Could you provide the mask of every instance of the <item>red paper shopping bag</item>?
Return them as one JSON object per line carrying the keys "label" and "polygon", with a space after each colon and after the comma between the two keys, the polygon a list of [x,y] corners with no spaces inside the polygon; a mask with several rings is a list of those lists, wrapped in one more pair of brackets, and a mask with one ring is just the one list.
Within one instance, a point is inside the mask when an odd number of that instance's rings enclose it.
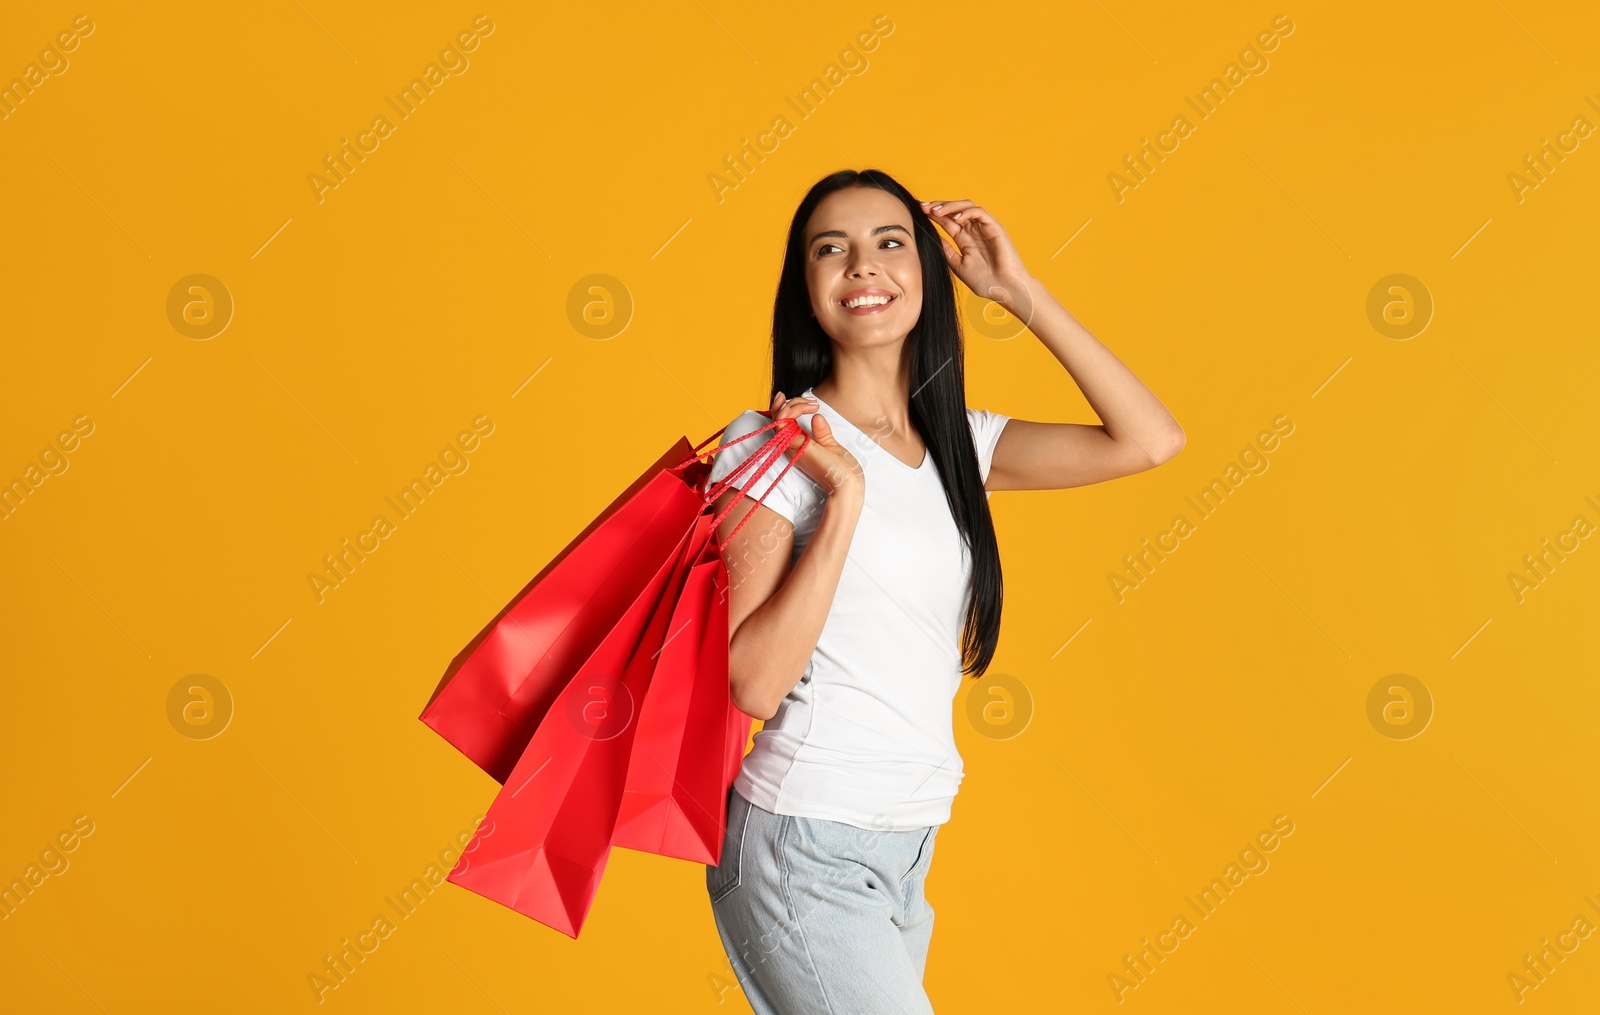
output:
{"label": "red paper shopping bag", "polygon": [[713,540],[706,544],[688,578],[642,709],[612,844],[706,864],[718,864],[726,826],[727,792],[738,771],[753,719],[733,706],[729,691],[728,650],[728,575],[719,546]]}
{"label": "red paper shopping bag", "polygon": [[[725,831],[728,790],[739,769],[753,720],[731,703],[728,664],[730,579],[715,534],[722,520],[743,501],[736,501],[711,520],[713,538],[706,543],[688,577],[644,703],[612,844],[701,863],[718,864]],[[742,473],[738,470],[706,492],[706,502],[713,503]],[[754,513],[751,508],[729,534],[729,542]],[[771,487],[755,500],[760,504],[771,491]]]}
{"label": "red paper shopping bag", "polygon": [[637,600],[557,697],[486,814],[483,826],[494,829],[491,837],[481,829],[469,846],[473,861],[452,871],[447,879],[576,938],[582,926],[609,855],[611,836],[624,787],[640,709],[684,581],[708,529],[709,520],[702,514],[652,582],[649,596]]}
{"label": "red paper shopping bag", "polygon": [[[419,718],[499,782],[504,783],[557,694],[637,597],[647,577],[655,572],[707,502],[705,448],[723,432],[723,427],[691,451],[683,438],[635,481],[526,586],[456,657]],[[758,476],[778,461],[791,440],[804,433],[794,421],[775,421],[729,444],[767,433],[764,444],[715,489],[719,492],[749,468]]]}
{"label": "red paper shopping bag", "polygon": [[644,584],[665,563],[704,504],[694,486],[699,476],[693,467],[680,471],[672,465],[691,451],[686,440],[680,440],[551,561],[457,657],[419,718],[498,781],[503,784],[555,696],[643,590]]}
{"label": "red paper shopping bag", "polygon": [[[739,726],[728,714],[726,589],[716,581],[724,573],[719,552],[706,556],[718,518],[705,509],[749,467],[759,476],[776,463],[800,429],[793,421],[775,422],[739,439],[773,430],[766,443],[721,483],[707,490],[702,483],[707,471],[688,468],[706,454],[703,450],[668,471],[684,476],[701,507],[686,531],[670,521],[680,538],[672,558],[660,565],[568,681],[558,686],[467,851],[473,856],[450,873],[448,879],[576,938],[586,917],[606,863],[649,690],[665,658],[669,667],[682,667],[690,657],[709,658],[720,680],[702,680],[692,715],[717,715],[717,723],[701,717],[696,728],[723,734],[716,741],[712,771],[730,782],[748,735],[748,716],[737,744],[727,741]],[[689,843],[678,852],[698,856],[693,842],[713,838],[719,850],[726,819],[726,782],[713,812],[679,833]],[[701,635],[673,648],[675,621],[687,624]],[[697,787],[707,781],[703,771],[679,758],[677,766]],[[698,570],[694,592],[685,595],[690,576]],[[725,762],[729,750],[736,751],[731,769]]]}

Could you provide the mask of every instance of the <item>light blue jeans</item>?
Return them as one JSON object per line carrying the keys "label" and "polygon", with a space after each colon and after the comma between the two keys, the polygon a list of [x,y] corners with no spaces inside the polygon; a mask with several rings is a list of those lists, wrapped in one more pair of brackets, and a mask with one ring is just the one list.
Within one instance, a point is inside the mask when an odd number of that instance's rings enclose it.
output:
{"label": "light blue jeans", "polygon": [[756,1015],[897,1015],[930,1015],[934,1011],[921,984],[935,915],[924,896],[924,882],[931,863],[938,826],[908,831],[873,830],[830,820],[775,814],[752,804],[734,789],[730,791],[726,836],[719,866],[706,868],[706,883],[719,935],[739,983]]}

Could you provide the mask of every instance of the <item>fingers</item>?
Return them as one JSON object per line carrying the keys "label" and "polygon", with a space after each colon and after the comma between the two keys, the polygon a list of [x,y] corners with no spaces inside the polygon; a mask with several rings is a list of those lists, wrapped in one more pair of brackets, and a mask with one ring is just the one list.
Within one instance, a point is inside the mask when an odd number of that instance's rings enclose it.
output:
{"label": "fingers", "polygon": [[823,415],[818,414],[813,417],[812,424],[812,435],[815,441],[831,447],[838,447],[831,429],[831,425]]}
{"label": "fingers", "polygon": [[926,201],[922,202],[923,209],[929,216],[938,220],[952,219],[959,221],[969,217],[970,213],[969,209],[978,209],[974,202],[967,200],[953,200],[949,201]]}
{"label": "fingers", "polygon": [[972,226],[983,226],[982,230],[975,229],[974,232],[986,231],[1003,233],[1003,229],[990,213],[970,200],[939,202],[923,202],[923,210],[948,232],[954,235],[963,227]]}
{"label": "fingers", "polygon": [[791,399],[786,399],[781,391],[773,399],[774,419],[781,418],[793,418],[803,414],[815,413],[820,407],[816,399],[802,396]]}

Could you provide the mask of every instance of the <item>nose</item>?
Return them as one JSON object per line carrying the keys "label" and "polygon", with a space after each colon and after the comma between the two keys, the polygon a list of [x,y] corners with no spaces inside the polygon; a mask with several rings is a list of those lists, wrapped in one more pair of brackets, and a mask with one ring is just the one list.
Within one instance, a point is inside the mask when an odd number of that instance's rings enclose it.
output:
{"label": "nose", "polygon": [[865,277],[876,277],[877,273],[876,268],[875,253],[872,249],[858,247],[847,267],[847,275],[852,278]]}

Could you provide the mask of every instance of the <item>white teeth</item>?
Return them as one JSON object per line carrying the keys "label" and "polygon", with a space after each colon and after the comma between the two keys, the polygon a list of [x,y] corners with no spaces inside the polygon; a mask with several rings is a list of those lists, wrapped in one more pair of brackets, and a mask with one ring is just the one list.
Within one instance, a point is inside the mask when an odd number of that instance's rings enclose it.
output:
{"label": "white teeth", "polygon": [[870,306],[887,304],[893,297],[878,295],[869,295],[843,301],[843,305],[849,308],[856,308],[866,306]]}

